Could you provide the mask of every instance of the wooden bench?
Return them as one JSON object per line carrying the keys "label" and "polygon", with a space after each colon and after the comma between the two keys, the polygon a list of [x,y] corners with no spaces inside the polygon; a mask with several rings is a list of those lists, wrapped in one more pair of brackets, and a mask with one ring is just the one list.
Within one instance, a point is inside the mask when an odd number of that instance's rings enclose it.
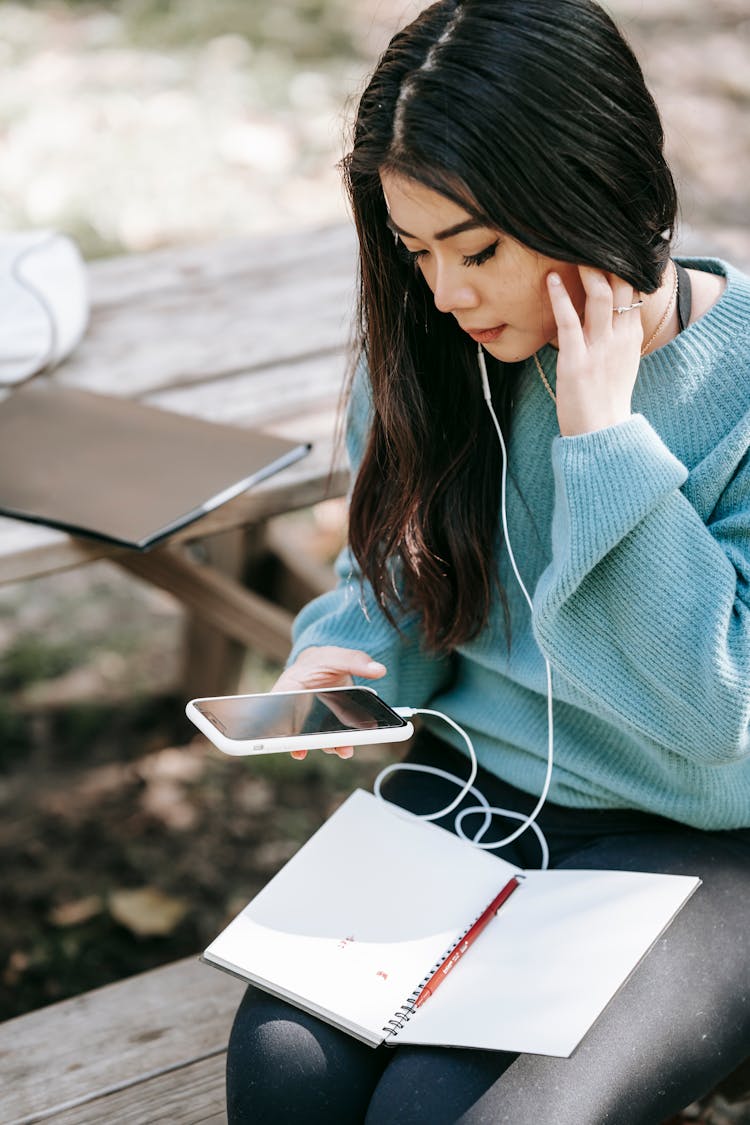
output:
{"label": "wooden bench", "polygon": [[5,1125],[27,1125],[50,1121],[58,1125],[99,1125],[103,1122],[133,1125],[211,1123],[225,1122],[224,1068],[229,1029],[244,988],[240,981],[189,958],[0,1024],[0,1121]]}
{"label": "wooden bench", "polygon": [[[245,986],[239,980],[199,963],[197,959],[188,959],[114,984],[0,1024],[0,1121],[5,1125],[34,1125],[38,1122],[52,1122],[56,1125],[100,1125],[104,1121],[120,1125],[206,1125],[226,1122],[224,1082],[225,1056],[230,1027]],[[750,1118],[750,1102],[741,1102],[750,1088],[750,1062],[723,1083],[719,1093],[730,1102],[741,1103],[730,1117],[711,1117],[712,1122],[747,1122]]]}
{"label": "wooden bench", "polygon": [[[345,370],[355,279],[355,241],[350,227],[340,225],[284,235],[257,237],[100,261],[89,264],[92,314],[88,333],[71,358],[44,379],[102,393],[131,397],[149,404],[211,420],[261,428],[293,439],[313,442],[310,455],[171,538],[168,544],[146,553],[115,548],[28,523],[0,518],[0,585],[81,566],[103,557],[178,597],[190,612],[184,690],[208,694],[231,689],[245,645],[279,662],[288,652],[291,615],[240,583],[251,550],[268,518],[344,493],[347,477],[340,464],[331,472],[335,415]],[[189,548],[200,539],[200,552]]]}

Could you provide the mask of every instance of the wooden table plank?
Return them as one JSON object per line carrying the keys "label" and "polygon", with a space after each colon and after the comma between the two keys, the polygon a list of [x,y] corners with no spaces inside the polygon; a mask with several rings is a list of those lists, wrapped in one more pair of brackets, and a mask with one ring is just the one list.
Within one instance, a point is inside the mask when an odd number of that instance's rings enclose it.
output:
{"label": "wooden table plank", "polygon": [[[183,253],[188,262],[204,261],[203,268],[175,267],[182,257],[176,250],[140,257],[134,263],[121,258],[109,266],[109,290],[102,297],[107,267],[90,264],[92,311],[88,332],[74,353],[54,375],[59,382],[115,395],[137,396],[169,386],[192,384],[238,371],[280,364],[344,347],[349,335],[355,293],[356,257],[353,233],[347,225],[341,225],[320,231],[303,231],[295,238],[278,239],[277,257],[269,257],[254,239],[242,240],[231,249],[233,263],[244,250],[245,269],[228,269],[221,256],[230,252],[226,245],[204,247],[202,259],[196,249]],[[151,269],[159,273],[159,254],[172,264],[162,267],[159,281],[140,290],[127,285],[119,300],[114,300],[112,281],[119,268],[130,276],[136,268],[146,280]]]}
{"label": "wooden table plank", "polygon": [[98,1097],[92,1102],[43,1118],[35,1117],[24,1119],[24,1125],[45,1121],[57,1125],[101,1125],[106,1122],[122,1125],[226,1125],[225,1068],[226,1052],[222,1051],[217,1055],[126,1087],[120,1091]]}
{"label": "wooden table plank", "polygon": [[308,274],[323,260],[336,260],[343,253],[356,256],[356,241],[353,229],[347,222],[317,226],[310,226],[288,232],[237,236],[96,260],[88,265],[95,282],[92,304],[98,308],[144,300],[161,291],[196,286],[211,286],[241,277],[259,278],[297,277]]}
{"label": "wooden table plank", "polygon": [[126,980],[0,1024],[0,1087],[2,1091],[2,1121],[8,1125],[28,1125],[80,1107],[175,1071],[218,1056],[225,1050],[233,1016],[243,992],[243,983],[191,958]]}
{"label": "wooden table plank", "polygon": [[309,413],[327,411],[334,417],[343,388],[348,365],[348,358],[342,345],[322,353],[269,364],[262,369],[244,370],[187,387],[165,388],[151,392],[141,400],[148,404],[177,412],[198,416],[210,421],[241,424],[267,428],[271,423],[291,419],[306,419]]}

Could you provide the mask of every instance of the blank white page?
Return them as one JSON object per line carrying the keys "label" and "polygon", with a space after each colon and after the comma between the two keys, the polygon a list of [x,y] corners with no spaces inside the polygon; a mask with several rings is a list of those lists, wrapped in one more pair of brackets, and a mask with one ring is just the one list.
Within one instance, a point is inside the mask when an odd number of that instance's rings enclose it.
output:
{"label": "blank white page", "polygon": [[381,1042],[385,1024],[417,988],[439,960],[518,869],[432,825],[397,810],[360,789],[351,796],[207,949],[204,957],[313,1012],[373,1044]]}
{"label": "blank white page", "polygon": [[453,972],[399,1033],[395,1043],[447,1045],[569,1056],[593,1022],[700,882],[692,877],[613,871],[548,870],[527,872],[521,887],[506,902]]}

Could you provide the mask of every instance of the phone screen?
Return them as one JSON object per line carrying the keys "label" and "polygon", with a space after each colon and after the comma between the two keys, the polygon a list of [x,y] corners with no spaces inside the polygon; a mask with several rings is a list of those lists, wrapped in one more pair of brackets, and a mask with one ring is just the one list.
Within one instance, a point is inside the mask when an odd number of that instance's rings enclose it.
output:
{"label": "phone screen", "polygon": [[254,696],[243,696],[196,701],[194,706],[227,738],[240,741],[280,738],[309,734],[373,730],[406,726],[405,721],[372,692],[354,688],[331,691],[276,693]]}

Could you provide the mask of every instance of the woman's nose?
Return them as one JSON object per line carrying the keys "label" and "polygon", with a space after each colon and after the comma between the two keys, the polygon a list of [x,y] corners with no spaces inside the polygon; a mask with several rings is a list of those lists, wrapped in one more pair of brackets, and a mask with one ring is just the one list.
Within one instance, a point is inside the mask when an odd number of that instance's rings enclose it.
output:
{"label": "woman's nose", "polygon": [[440,312],[449,313],[462,309],[474,308],[478,306],[478,296],[473,286],[469,283],[463,270],[453,269],[437,269],[434,279],[433,294],[436,307]]}

